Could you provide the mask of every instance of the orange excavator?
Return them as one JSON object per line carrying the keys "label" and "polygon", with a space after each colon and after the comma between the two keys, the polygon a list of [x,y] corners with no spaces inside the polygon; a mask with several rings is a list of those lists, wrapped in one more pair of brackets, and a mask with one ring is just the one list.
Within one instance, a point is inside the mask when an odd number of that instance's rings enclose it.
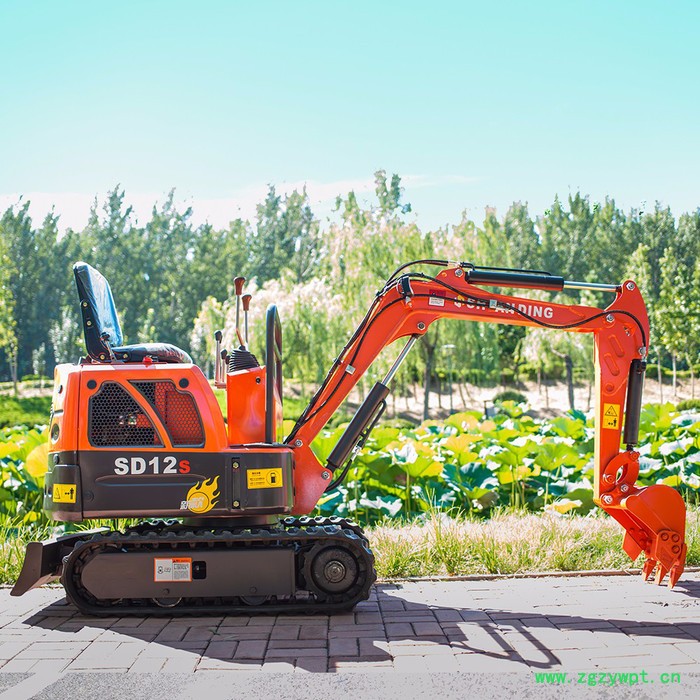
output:
{"label": "orange excavator", "polygon": [[[623,549],[634,560],[644,551],[643,575],[676,584],[685,561],[685,505],[679,493],[667,485],[635,486],[639,470],[638,436],[644,374],[649,341],[649,322],[641,294],[633,280],[614,285],[568,281],[547,272],[480,267],[467,262],[421,260],[401,266],[388,279],[288,436],[282,436],[282,331],[275,305],[267,309],[264,367],[247,348],[247,311],[251,296],[242,294],[244,278],[236,278],[236,348],[229,353],[221,347],[222,333],[217,332],[215,385],[227,391],[227,424],[207,378],[183,350],[168,344],[125,345],[109,284],[97,270],[82,262],[74,267],[88,354],[78,363],[57,366],[49,433],[49,469],[45,479],[44,510],[56,520],[76,524],[88,519],[135,518],[138,522],[122,531],[105,528],[75,531],[48,541],[29,543],[13,596],[43,584],[60,578],[69,599],[86,615],[320,612],[347,610],[367,597],[376,578],[373,555],[361,527],[343,518],[307,518],[322,495],[342,482],[354,455],[382,414],[393,376],[412,347],[434,321],[443,318],[538,327],[593,334],[595,342],[596,392],[594,501],[625,529]],[[310,445],[382,350],[399,339],[407,340],[385,378],[371,389],[324,464],[316,457]],[[505,295],[488,289],[594,290],[615,296],[605,309]],[[240,326],[240,299],[244,299],[245,331]]]}

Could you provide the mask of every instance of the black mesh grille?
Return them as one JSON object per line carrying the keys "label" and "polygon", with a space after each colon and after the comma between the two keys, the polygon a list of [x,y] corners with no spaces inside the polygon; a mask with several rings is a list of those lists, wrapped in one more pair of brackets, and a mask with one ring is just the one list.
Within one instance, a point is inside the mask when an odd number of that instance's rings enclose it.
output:
{"label": "black mesh grille", "polygon": [[163,446],[162,441],[148,416],[139,405],[123,387],[113,382],[105,382],[97,394],[91,397],[89,404],[89,436],[91,444],[95,446]]}
{"label": "black mesh grille", "polygon": [[204,445],[204,433],[199,413],[193,398],[189,392],[183,392],[178,390],[173,382],[168,380],[157,380],[155,381],[137,381],[131,382],[137,389],[149,402],[165,427],[167,431],[173,446],[179,446],[200,447]]}

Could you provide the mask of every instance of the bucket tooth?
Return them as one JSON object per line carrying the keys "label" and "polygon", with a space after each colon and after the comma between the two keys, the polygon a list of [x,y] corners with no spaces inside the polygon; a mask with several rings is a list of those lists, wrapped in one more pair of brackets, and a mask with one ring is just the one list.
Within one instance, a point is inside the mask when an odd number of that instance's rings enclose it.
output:
{"label": "bucket tooth", "polygon": [[656,572],[655,581],[656,585],[660,585],[668,571],[667,567],[666,569],[659,561],[659,564]]}
{"label": "bucket tooth", "polygon": [[644,563],[642,570],[642,576],[645,582],[647,581],[653,572],[656,565],[656,561],[652,558],[647,558]]}

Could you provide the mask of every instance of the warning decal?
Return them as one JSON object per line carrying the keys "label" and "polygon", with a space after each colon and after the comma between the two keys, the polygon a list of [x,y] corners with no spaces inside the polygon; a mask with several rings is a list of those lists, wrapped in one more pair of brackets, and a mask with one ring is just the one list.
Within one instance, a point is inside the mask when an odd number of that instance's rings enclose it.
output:
{"label": "warning decal", "polygon": [[76,503],[76,495],[77,489],[75,485],[71,484],[54,484],[52,496],[53,501],[59,503]]}
{"label": "warning decal", "polygon": [[282,468],[270,468],[266,469],[249,469],[247,472],[247,486],[249,489],[272,488],[281,488],[283,485],[282,472]]}
{"label": "warning decal", "polygon": [[445,300],[446,292],[442,290],[436,290],[430,289],[430,296],[428,301],[428,305],[432,306],[436,306],[443,307],[445,304]]}
{"label": "warning decal", "polygon": [[605,404],[604,406],[602,422],[602,427],[608,429],[616,429],[620,427],[620,404]]}
{"label": "warning decal", "polygon": [[167,581],[183,581],[188,582],[192,581],[192,558],[154,558],[154,582]]}

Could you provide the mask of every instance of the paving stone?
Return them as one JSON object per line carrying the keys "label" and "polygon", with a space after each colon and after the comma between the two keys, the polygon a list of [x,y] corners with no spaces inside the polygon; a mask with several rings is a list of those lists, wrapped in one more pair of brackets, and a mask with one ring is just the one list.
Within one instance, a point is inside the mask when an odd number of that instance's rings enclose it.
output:
{"label": "paving stone", "polygon": [[357,624],[370,624],[379,625],[383,624],[383,620],[382,615],[378,612],[357,612],[355,616],[355,620]]}
{"label": "paving stone", "polygon": [[387,637],[391,638],[408,637],[413,636],[414,632],[411,623],[407,622],[399,622],[397,623],[388,623],[385,625],[385,629]]}
{"label": "paving stone", "polygon": [[288,626],[276,626],[271,630],[270,637],[271,640],[282,639],[294,640],[299,638],[300,629],[299,625],[292,625]]}
{"label": "paving stone", "polygon": [[359,641],[359,655],[362,657],[376,657],[385,658],[390,656],[389,645],[388,641],[366,639],[362,637]]}
{"label": "paving stone", "polygon": [[276,648],[295,649],[320,648],[326,648],[327,644],[327,640],[296,640],[277,639],[269,641],[268,649]]}
{"label": "paving stone", "polygon": [[165,658],[139,656],[128,670],[128,673],[157,673],[162,670],[166,662]]}
{"label": "paving stone", "polygon": [[422,637],[427,636],[437,636],[443,634],[443,630],[439,623],[435,622],[414,622],[412,625],[416,636]]}
{"label": "paving stone", "polygon": [[232,659],[238,646],[239,642],[235,641],[211,641],[206,649],[206,656],[210,658],[223,659]]}
{"label": "paving stone", "polygon": [[5,660],[11,660],[30,645],[32,641],[26,640],[28,641],[21,641],[3,642],[0,646],[0,659]]}
{"label": "paving stone", "polygon": [[384,626],[374,625],[345,625],[330,629],[328,634],[329,638],[342,637],[346,638],[351,637],[364,637],[385,636],[385,630]]}
{"label": "paving stone", "polygon": [[359,648],[358,639],[354,638],[347,639],[345,638],[331,638],[328,643],[328,648],[329,656],[334,657],[344,657],[357,655],[359,652]]}
{"label": "paving stone", "polygon": [[200,660],[200,658],[196,656],[192,656],[182,659],[183,658],[176,659],[170,658],[166,660],[162,670],[163,673],[174,673],[179,674],[194,673]]}
{"label": "paving stone", "polygon": [[295,669],[296,659],[292,657],[293,658],[282,659],[266,660],[260,667],[261,672],[270,673],[294,673]]}
{"label": "paving stone", "polygon": [[34,659],[27,659],[23,660],[13,659],[6,662],[0,669],[0,673],[23,673],[28,672],[36,665],[38,661]]}
{"label": "paving stone", "polygon": [[267,641],[260,641],[246,640],[240,642],[234,655],[234,659],[258,659],[262,660],[265,656],[265,652],[267,645]]}
{"label": "paving stone", "polygon": [[[0,673],[25,672],[195,673],[203,678],[226,671],[347,673],[404,671],[485,673],[528,670],[637,671],[641,668],[658,673],[680,668],[683,673],[700,672],[700,574],[686,573],[682,588],[673,592],[640,584],[637,579],[616,578],[547,580],[545,597],[542,581],[514,580],[380,584],[368,600],[351,613],[328,616],[219,616],[175,619],[150,617],[93,619],[78,614],[57,589],[39,589],[23,599],[11,599],[6,591],[0,591]],[[619,600],[625,600],[625,610],[620,611]]]}
{"label": "paving stone", "polygon": [[327,639],[328,635],[328,627],[325,625],[305,625],[300,627],[299,635],[299,639],[303,640],[308,639]]}
{"label": "paving stone", "polygon": [[271,660],[283,658],[287,659],[292,658],[296,659],[303,657],[327,657],[328,653],[325,648],[305,648],[301,649],[277,648],[267,649],[265,656],[265,660],[271,659]]}
{"label": "paving stone", "polygon": [[295,672],[325,673],[328,669],[328,659],[324,657],[305,657],[297,659],[295,667]]}
{"label": "paving stone", "polygon": [[214,631],[211,629],[203,627],[191,627],[182,639],[182,640],[187,642],[201,641],[208,642],[214,637]]}

